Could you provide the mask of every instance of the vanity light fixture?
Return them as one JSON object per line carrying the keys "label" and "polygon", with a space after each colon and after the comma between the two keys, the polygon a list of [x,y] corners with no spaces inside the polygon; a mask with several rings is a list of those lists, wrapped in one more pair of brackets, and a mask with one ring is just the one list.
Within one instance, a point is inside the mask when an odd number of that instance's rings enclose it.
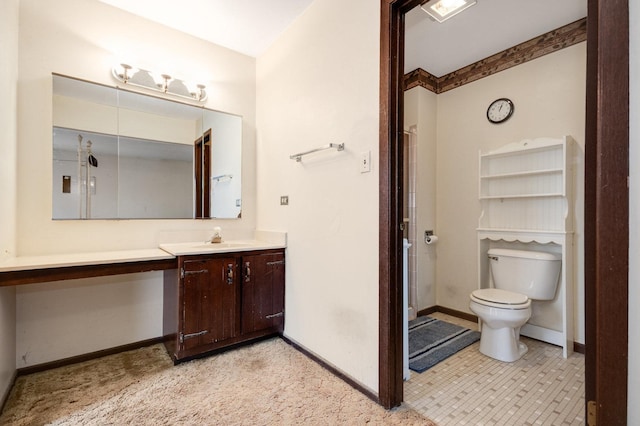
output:
{"label": "vanity light fixture", "polygon": [[179,79],[174,78],[167,74],[156,75],[150,71],[133,67],[127,64],[120,64],[112,68],[112,74],[115,79],[123,83],[145,88],[164,93],[201,102],[204,102],[207,98],[206,86],[202,84],[197,84],[193,86]]}
{"label": "vanity light fixture", "polygon": [[441,23],[470,7],[476,4],[478,0],[430,0],[421,5],[421,9],[438,22]]}

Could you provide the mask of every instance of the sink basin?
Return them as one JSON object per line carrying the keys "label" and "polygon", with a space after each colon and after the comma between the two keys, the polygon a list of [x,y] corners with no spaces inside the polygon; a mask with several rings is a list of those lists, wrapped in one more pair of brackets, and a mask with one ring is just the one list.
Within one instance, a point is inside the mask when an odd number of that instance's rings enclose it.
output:
{"label": "sink basin", "polygon": [[201,242],[180,243],[170,244],[161,244],[160,248],[174,255],[188,255],[214,253],[235,252],[249,250],[257,250],[284,247],[284,245],[277,244],[254,240],[238,240],[219,243]]}
{"label": "sink basin", "polygon": [[208,242],[201,244],[197,244],[192,247],[196,248],[209,249],[215,250],[218,249],[223,249],[241,247],[251,247],[253,244],[246,242],[231,242],[213,243]]}

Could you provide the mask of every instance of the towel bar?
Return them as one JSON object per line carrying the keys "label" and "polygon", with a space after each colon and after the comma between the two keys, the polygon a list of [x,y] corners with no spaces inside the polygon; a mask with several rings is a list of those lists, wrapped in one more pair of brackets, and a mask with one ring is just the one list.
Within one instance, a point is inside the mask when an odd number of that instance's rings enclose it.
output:
{"label": "towel bar", "polygon": [[314,149],[300,153],[290,155],[290,159],[294,159],[298,162],[301,162],[303,156],[320,151],[333,148],[337,149],[337,151],[343,151],[344,149],[344,143],[339,144],[331,143],[329,145]]}

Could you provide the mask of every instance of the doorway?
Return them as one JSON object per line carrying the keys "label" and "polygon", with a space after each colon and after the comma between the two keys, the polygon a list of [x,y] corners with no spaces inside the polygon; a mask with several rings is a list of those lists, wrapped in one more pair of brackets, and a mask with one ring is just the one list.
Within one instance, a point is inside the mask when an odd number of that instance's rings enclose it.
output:
{"label": "doorway", "polygon": [[[586,373],[586,397],[588,410],[599,424],[625,424],[627,408],[627,353],[618,348],[627,348],[628,254],[628,105],[628,1],[589,0],[588,5],[586,129],[585,225]],[[399,405],[403,398],[402,363],[402,241],[401,227],[402,215],[402,153],[403,127],[402,83],[404,54],[404,14],[420,4],[422,0],[381,0],[380,203],[379,295],[380,299],[379,346],[379,400],[382,405],[389,408]],[[616,371],[605,370],[609,364],[620,366]]]}
{"label": "doorway", "polygon": [[195,165],[194,169],[195,191],[195,218],[210,218],[210,196],[211,192],[210,188],[211,166],[211,128],[204,132],[202,137],[198,138],[194,143],[194,161]]}

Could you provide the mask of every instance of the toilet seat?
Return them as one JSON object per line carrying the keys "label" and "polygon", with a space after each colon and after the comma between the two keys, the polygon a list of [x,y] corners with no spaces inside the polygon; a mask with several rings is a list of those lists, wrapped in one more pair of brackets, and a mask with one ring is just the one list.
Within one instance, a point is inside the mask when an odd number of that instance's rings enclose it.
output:
{"label": "toilet seat", "polygon": [[531,304],[531,300],[525,295],[500,289],[492,288],[474,290],[471,294],[471,300],[482,305],[496,308],[512,310],[528,309]]}

